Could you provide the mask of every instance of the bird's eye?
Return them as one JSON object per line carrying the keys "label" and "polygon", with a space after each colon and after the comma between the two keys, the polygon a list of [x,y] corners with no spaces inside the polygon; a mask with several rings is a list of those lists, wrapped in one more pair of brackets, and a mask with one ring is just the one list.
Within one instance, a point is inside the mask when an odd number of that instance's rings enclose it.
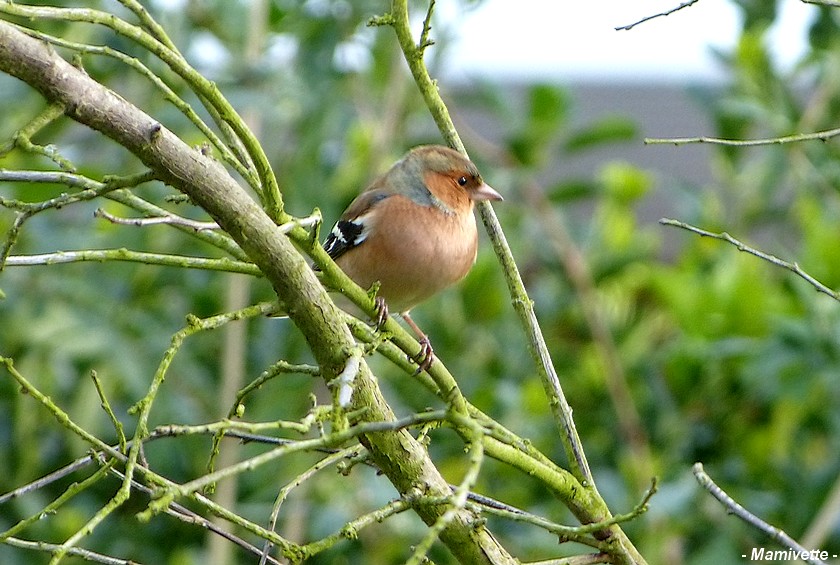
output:
{"label": "bird's eye", "polygon": [[468,183],[468,180],[466,176],[461,176],[458,180],[458,184],[463,187],[464,186]]}

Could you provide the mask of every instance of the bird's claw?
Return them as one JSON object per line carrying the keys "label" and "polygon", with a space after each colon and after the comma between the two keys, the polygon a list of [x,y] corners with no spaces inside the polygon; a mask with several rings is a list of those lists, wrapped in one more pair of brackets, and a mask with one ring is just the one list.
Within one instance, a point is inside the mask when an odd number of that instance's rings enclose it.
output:
{"label": "bird's claw", "polygon": [[[418,354],[414,356],[408,356],[408,360],[416,362],[418,366],[414,373],[416,375],[427,370],[431,367],[435,357],[433,349],[429,339],[419,328],[413,321],[407,312],[401,314],[408,324],[418,337],[421,348]],[[389,310],[386,301],[381,296],[376,296],[374,299],[375,310],[374,327],[378,332],[386,322],[389,316]]]}
{"label": "bird's claw", "polygon": [[387,320],[389,316],[389,310],[384,298],[377,296],[374,300],[375,306],[376,316],[374,320],[375,324],[374,326],[377,331],[380,330]]}
{"label": "bird's claw", "polygon": [[431,344],[429,338],[424,336],[419,342],[421,346],[421,351],[414,357],[410,359],[418,363],[418,366],[414,374],[417,375],[422,372],[427,371],[432,365],[435,358],[434,352]]}

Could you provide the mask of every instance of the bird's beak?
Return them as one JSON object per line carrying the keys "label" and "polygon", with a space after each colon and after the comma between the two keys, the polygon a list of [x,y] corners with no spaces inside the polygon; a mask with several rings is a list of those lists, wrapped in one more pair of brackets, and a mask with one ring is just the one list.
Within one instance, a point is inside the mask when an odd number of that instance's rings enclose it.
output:
{"label": "bird's beak", "polygon": [[492,201],[500,201],[504,199],[497,191],[485,183],[483,183],[469,194],[472,200],[477,201],[487,200]]}

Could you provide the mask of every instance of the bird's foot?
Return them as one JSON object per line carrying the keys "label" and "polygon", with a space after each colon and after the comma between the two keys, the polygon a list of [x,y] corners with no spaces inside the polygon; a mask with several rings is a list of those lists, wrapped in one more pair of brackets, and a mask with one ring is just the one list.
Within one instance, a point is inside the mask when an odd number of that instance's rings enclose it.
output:
{"label": "bird's foot", "polygon": [[421,348],[420,352],[416,356],[411,359],[419,364],[414,374],[416,375],[429,369],[433,364],[435,357],[433,348],[428,337],[424,335],[419,341]]}
{"label": "bird's foot", "polygon": [[407,311],[401,314],[405,321],[413,331],[417,337],[421,348],[420,352],[415,356],[409,358],[419,364],[414,374],[416,375],[430,368],[435,358],[433,349],[430,341],[428,337],[413,320]]}
{"label": "bird's foot", "polygon": [[374,319],[374,327],[377,331],[380,330],[387,320],[389,316],[389,310],[387,304],[383,298],[377,295],[374,299],[376,315]]}

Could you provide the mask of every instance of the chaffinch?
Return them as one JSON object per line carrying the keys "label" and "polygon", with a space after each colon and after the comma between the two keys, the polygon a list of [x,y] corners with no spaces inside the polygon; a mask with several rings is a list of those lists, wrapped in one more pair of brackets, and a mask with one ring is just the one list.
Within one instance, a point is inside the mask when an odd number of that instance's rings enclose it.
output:
{"label": "chaffinch", "polygon": [[342,214],[324,243],[325,250],[352,280],[364,288],[370,288],[376,281],[380,285],[376,299],[378,327],[387,319],[389,307],[399,313],[417,336],[422,347],[418,357],[418,372],[430,368],[435,355],[429,339],[409,316],[412,307],[463,278],[474,264],[477,253],[477,229],[473,210],[475,200],[502,200],[502,196],[484,182],[475,165],[461,154],[447,147],[430,145],[413,148],[357,197]]}

